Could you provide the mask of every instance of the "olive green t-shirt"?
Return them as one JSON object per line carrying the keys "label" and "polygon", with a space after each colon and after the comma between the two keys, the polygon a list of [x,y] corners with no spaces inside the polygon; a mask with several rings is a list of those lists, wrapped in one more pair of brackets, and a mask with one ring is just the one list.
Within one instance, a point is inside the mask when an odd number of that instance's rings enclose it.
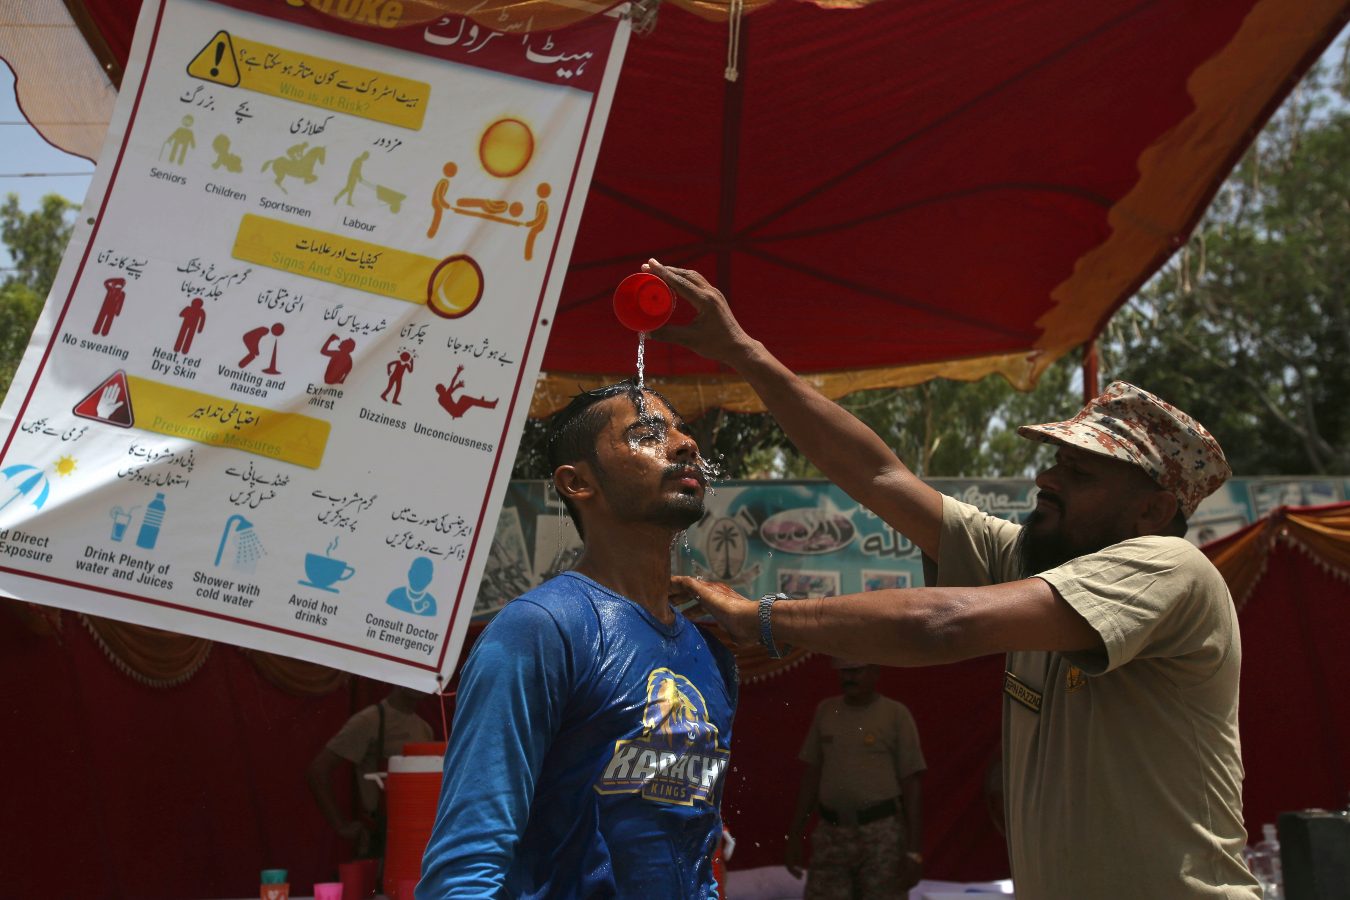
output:
{"label": "olive green t-shirt", "polygon": [[[1198,898],[1260,899],[1260,890],[1239,856],[1246,840],[1241,811],[1242,766],[1237,718],[1241,644],[1235,610],[1223,578],[1204,555],[1182,538],[1147,536],[1124,541],[1039,574],[1098,632],[1105,650],[1084,653],[1010,652],[1005,677],[1003,773],[1009,853],[1017,900],[1194,900]],[[1022,528],[948,497],[944,499],[937,586],[984,585],[1018,580],[1017,541]]]}
{"label": "olive green t-shirt", "polygon": [[387,757],[401,754],[404,743],[432,741],[433,733],[430,725],[414,713],[404,713],[381,700],[385,713],[383,747],[377,747],[379,731],[379,711],[376,704],[366,707],[354,714],[327,743],[327,749],[355,766],[363,810],[372,814],[379,805],[379,786],[363,776],[383,770]]}
{"label": "olive green t-shirt", "polygon": [[799,755],[804,763],[822,766],[818,800],[822,805],[838,812],[851,814],[901,795],[901,781],[926,769],[917,729],[910,711],[902,703],[878,694],[864,706],[849,705],[842,696],[829,697],[820,703]]}

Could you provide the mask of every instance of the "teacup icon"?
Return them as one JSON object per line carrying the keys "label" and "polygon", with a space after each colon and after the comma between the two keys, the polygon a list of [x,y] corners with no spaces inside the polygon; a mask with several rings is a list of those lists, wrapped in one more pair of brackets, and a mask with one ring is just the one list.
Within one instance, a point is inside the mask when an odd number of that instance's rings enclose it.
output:
{"label": "teacup icon", "polygon": [[308,552],[305,557],[305,570],[309,580],[300,580],[299,584],[334,593],[340,592],[333,585],[338,582],[347,580],[354,575],[355,570],[344,561],[325,555]]}

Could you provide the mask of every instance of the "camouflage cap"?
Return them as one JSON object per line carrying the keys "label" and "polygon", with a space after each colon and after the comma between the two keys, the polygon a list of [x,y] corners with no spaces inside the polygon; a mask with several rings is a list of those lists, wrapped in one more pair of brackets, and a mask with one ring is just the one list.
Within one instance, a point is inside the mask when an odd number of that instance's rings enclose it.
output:
{"label": "camouflage cap", "polygon": [[1190,518],[1202,500],[1231,476],[1232,471],[1218,442],[1201,424],[1187,414],[1149,392],[1125,382],[1116,381],[1068,421],[1018,427],[1018,435],[1034,440],[1075,447],[1132,463],[1144,470],[1161,488],[1173,492],[1185,517]]}

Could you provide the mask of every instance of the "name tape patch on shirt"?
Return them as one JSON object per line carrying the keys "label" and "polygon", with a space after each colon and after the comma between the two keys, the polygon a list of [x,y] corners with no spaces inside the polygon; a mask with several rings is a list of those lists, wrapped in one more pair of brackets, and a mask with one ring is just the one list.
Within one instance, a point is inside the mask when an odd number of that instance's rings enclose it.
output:
{"label": "name tape patch on shirt", "polygon": [[1042,702],[1042,694],[1027,685],[1010,672],[1005,671],[1004,693],[1028,709],[1038,714],[1041,710]]}

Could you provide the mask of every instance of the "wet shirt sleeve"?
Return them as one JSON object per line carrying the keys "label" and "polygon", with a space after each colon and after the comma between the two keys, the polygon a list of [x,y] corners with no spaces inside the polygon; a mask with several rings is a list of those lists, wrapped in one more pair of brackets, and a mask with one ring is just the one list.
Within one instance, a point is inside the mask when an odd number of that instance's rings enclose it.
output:
{"label": "wet shirt sleeve", "polygon": [[433,831],[424,855],[422,878],[416,890],[416,900],[499,897],[529,817],[530,806],[546,752],[558,732],[570,680],[569,648],[550,612],[527,600],[517,600],[507,605],[481,635],[464,668],[458,693],[455,719],[445,759],[444,780]]}

